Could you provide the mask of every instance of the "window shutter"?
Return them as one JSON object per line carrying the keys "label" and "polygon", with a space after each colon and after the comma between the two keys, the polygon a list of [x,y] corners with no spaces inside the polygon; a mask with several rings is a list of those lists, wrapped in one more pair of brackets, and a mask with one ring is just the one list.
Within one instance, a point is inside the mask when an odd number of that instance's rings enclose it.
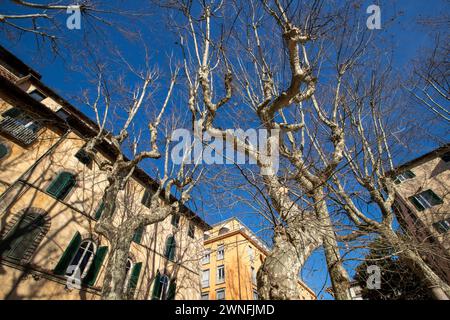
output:
{"label": "window shutter", "polygon": [[174,260],[175,256],[175,250],[176,244],[175,240],[173,236],[169,236],[166,241],[165,256],[168,259],[172,261]]}
{"label": "window shutter", "polygon": [[67,195],[71,188],[74,184],[74,179],[72,174],[67,172],[61,172],[57,177],[51,184],[48,188],[47,192],[58,199],[62,199]]}
{"label": "window shutter", "polygon": [[142,265],[142,263],[137,263],[133,266],[132,270],[129,283],[129,288],[131,291],[135,291],[134,290],[137,286]]}
{"label": "window shutter", "polygon": [[155,277],[154,282],[153,290],[152,295],[152,300],[159,300],[161,293],[161,284],[160,279],[161,277],[159,271],[158,271]]}
{"label": "window shutter", "polygon": [[133,239],[133,241],[139,244],[140,244],[142,237],[144,229],[144,228],[145,227],[141,226],[137,229],[136,229]]}
{"label": "window shutter", "polygon": [[97,220],[99,220],[103,211],[105,206],[104,207],[104,202],[102,201],[97,209],[95,213],[94,219]]}
{"label": "window shutter", "polygon": [[74,236],[64,252],[54,270],[54,273],[58,275],[63,275],[67,272],[66,271],[81,243],[81,236],[79,232],[76,232]]}
{"label": "window shutter", "polygon": [[141,203],[146,206],[149,207],[150,207],[151,202],[151,198],[152,194],[149,190],[148,188],[147,188],[144,193]]}
{"label": "window shutter", "polygon": [[99,247],[96,253],[93,261],[86,276],[83,280],[83,283],[92,286],[94,285],[104,259],[106,255],[108,250],[108,246],[101,246],[103,247]]}
{"label": "window shutter", "polygon": [[175,299],[176,289],[176,282],[174,279],[172,282],[171,280],[169,287],[167,296],[167,300],[173,300]]}

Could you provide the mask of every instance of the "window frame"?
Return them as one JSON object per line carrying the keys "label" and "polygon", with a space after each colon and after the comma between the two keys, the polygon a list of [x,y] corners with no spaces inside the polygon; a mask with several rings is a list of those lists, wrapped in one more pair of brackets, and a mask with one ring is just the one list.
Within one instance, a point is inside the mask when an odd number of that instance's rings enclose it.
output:
{"label": "window frame", "polygon": [[[206,249],[204,252],[204,254],[202,259],[202,263],[203,265],[205,264],[209,264],[211,259],[211,251],[210,249]],[[206,258],[207,256],[207,260]]]}
{"label": "window frame", "polygon": [[[207,270],[202,270],[201,282],[201,286],[202,288],[206,288],[210,286],[210,269],[205,269]],[[207,275],[206,279],[204,279],[204,276],[206,273]]]}
{"label": "window frame", "polygon": [[216,260],[223,260],[224,258],[225,252],[225,248],[224,244],[221,244],[217,246],[216,256]]}
{"label": "window frame", "polygon": [[[216,275],[216,282],[217,284],[221,284],[225,282],[225,265],[223,264],[217,266]],[[222,273],[222,278],[221,276]]]}
{"label": "window frame", "polygon": [[[410,201],[418,211],[423,211],[432,207],[443,204],[443,200],[434,192],[430,189],[428,189],[421,192],[417,193],[410,197],[409,198]],[[436,201],[434,204],[428,200],[432,199],[433,197]],[[432,198],[428,199],[426,197],[427,193]]]}
{"label": "window frame", "polygon": [[[226,300],[226,292],[225,288],[219,288],[221,289],[216,289],[216,300]],[[220,293],[218,292],[223,293],[223,298],[221,299],[218,298],[219,294]]]}
{"label": "window frame", "polygon": [[[77,256],[79,250],[82,249],[83,243],[88,243],[92,244],[92,248],[91,255],[88,260],[83,270],[83,272],[80,272],[80,280],[83,280],[87,275],[90,269],[95,258],[95,257],[98,247],[95,241],[91,239],[85,239],[81,241],[79,246],[71,260],[65,273],[65,276],[69,278],[73,276],[73,275],[79,267],[85,256],[87,251],[88,251],[89,245],[84,248],[84,252],[83,252],[78,260],[78,263],[74,265],[73,263],[75,259]],[[71,267],[72,266],[77,266],[73,270],[71,274],[68,274],[68,273],[67,269]]]}
{"label": "window frame", "polygon": [[[39,102],[41,102],[47,98],[47,96],[41,92],[41,91],[37,89],[34,89],[27,94],[36,101]],[[39,98],[38,100],[36,97],[37,95]]]}

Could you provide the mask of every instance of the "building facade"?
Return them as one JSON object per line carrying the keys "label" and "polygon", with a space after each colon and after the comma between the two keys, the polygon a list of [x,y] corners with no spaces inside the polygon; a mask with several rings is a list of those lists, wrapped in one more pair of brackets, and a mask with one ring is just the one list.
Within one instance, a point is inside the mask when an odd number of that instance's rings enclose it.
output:
{"label": "building facade", "polygon": [[[108,240],[94,232],[95,223],[101,215],[103,207],[101,200],[106,184],[106,176],[97,163],[111,161],[118,151],[107,141],[98,146],[94,160],[81,150],[88,138],[95,134],[97,126],[86,116],[40,81],[40,75],[6,50],[0,46],[0,295],[0,299],[99,299],[108,256]],[[130,251],[127,266],[127,278],[124,290],[130,299],[200,299],[200,263],[203,253],[203,234],[211,227],[188,208],[183,207],[180,215],[172,215],[163,221],[137,230]],[[118,199],[117,218],[148,211],[146,200],[155,189],[155,182],[142,170],[138,168]]]}
{"label": "building facade", "polygon": [[[256,284],[256,273],[270,250],[253,232],[240,221],[234,217],[212,226],[212,229],[206,232],[204,243],[205,251],[202,263],[202,299],[209,300],[258,300],[258,296]],[[302,293],[305,300],[311,300],[316,299],[314,292],[299,280],[299,289]]]}
{"label": "building facade", "polygon": [[450,145],[448,144],[442,147],[404,164],[396,169],[396,198],[395,209],[398,219],[404,230],[414,238],[423,256],[429,265],[445,280],[450,284],[450,157]]}

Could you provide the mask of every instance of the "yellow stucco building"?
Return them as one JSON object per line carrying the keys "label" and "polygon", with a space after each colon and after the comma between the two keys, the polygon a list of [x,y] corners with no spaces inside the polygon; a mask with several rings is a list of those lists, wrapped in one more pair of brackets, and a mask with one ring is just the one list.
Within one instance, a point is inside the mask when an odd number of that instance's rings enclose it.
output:
{"label": "yellow stucco building", "polygon": [[[97,164],[111,159],[119,152],[106,140],[97,147],[95,160],[83,153],[82,148],[89,137],[95,134],[97,126],[86,116],[40,81],[41,76],[5,49],[0,48],[0,299],[98,299],[108,258],[108,240],[94,232],[94,226],[102,211],[101,199],[106,185],[106,176]],[[124,289],[130,299],[200,299],[200,261],[203,251],[203,235],[210,227],[199,217],[187,208],[183,207],[181,216],[172,215],[163,221],[137,230],[129,254],[127,269],[127,279]],[[126,215],[148,211],[146,200],[155,187],[155,183],[142,169],[136,169],[132,178],[118,197],[118,219]],[[77,273],[79,278],[70,277]]]}
{"label": "yellow stucco building", "polygon": [[[202,261],[202,299],[221,300],[258,300],[256,281],[256,273],[270,250],[249,228],[238,219],[234,217],[212,226],[211,230],[205,232],[205,238],[204,242],[205,252]],[[299,287],[305,300],[312,300],[316,299],[314,292],[299,279]]]}

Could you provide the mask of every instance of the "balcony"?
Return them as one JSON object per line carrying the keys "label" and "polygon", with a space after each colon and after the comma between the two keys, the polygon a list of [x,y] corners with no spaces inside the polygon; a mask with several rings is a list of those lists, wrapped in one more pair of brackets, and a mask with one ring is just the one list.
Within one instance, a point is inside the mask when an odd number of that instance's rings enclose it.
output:
{"label": "balcony", "polygon": [[7,116],[0,121],[0,130],[13,138],[26,145],[29,145],[35,141],[37,137],[38,126],[31,119],[21,118],[20,119]]}

